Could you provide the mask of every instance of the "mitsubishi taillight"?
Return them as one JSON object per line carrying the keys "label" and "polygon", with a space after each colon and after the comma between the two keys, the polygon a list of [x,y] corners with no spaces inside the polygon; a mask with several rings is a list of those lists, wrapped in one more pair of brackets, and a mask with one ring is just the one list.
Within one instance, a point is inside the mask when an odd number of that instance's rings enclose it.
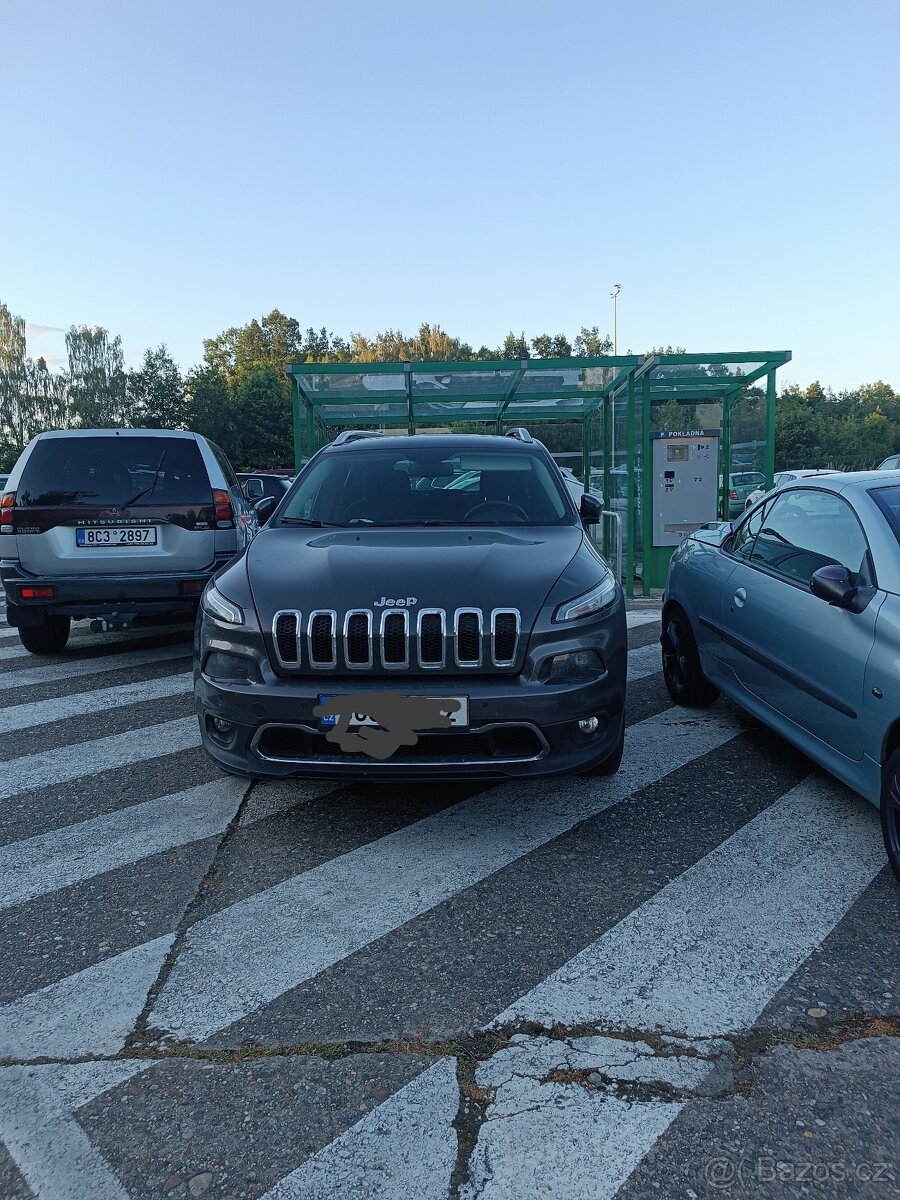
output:
{"label": "mitsubishi taillight", "polygon": [[738,496],[737,492],[733,487],[729,491],[729,500],[734,501],[738,501]]}
{"label": "mitsubishi taillight", "polygon": [[0,499],[0,532],[13,533],[13,510],[15,506],[16,492],[5,492]]}
{"label": "mitsubishi taillight", "polygon": [[225,490],[213,489],[213,499],[217,526],[221,528],[234,527],[234,512],[230,493]]}

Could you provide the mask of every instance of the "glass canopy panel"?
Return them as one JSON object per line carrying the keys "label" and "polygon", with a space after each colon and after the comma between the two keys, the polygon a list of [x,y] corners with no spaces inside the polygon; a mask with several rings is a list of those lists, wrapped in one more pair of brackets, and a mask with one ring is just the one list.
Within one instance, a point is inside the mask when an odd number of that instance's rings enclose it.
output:
{"label": "glass canopy panel", "polygon": [[384,420],[394,418],[406,421],[408,417],[408,410],[405,400],[401,402],[379,402],[366,404],[317,404],[315,413],[327,423],[339,423],[345,425],[349,423],[377,424]]}
{"label": "glass canopy panel", "polygon": [[367,400],[385,396],[398,397],[406,395],[405,377],[403,373],[315,373],[299,373],[295,376],[302,392],[316,404],[324,403],[333,398]]}
{"label": "glass canopy panel", "polygon": [[412,371],[412,385],[414,398],[438,398],[442,395],[447,397],[454,396],[488,397],[495,396],[502,398],[510,388],[517,374],[516,368],[512,367],[508,370],[500,370],[488,371],[476,369],[441,373],[439,367],[429,372],[419,371]]}

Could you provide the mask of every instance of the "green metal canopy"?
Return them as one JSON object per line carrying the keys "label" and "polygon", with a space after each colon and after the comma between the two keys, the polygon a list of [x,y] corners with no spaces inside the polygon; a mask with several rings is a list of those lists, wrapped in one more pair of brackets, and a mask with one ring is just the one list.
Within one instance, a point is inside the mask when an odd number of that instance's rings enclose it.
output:
{"label": "green metal canopy", "polygon": [[[624,464],[629,478],[627,519],[628,585],[631,589],[635,543],[649,546],[650,472],[645,470],[639,488],[643,501],[641,521],[636,524],[635,488],[636,470],[650,459],[651,414],[660,404],[721,404],[721,453],[723,503],[726,497],[731,451],[731,420],[735,402],[747,387],[766,378],[766,415],[764,469],[769,487],[774,473],[775,371],[792,357],[789,351],[747,351],[718,353],[630,355],[566,358],[448,362],[288,363],[284,368],[291,381],[296,466],[328,440],[328,427],[400,427],[412,435],[418,429],[487,421],[500,433],[504,425],[548,421],[581,422],[584,480],[589,480],[594,419],[602,417],[604,496],[609,497],[609,472],[614,466],[616,442],[625,442]],[[616,422],[624,419],[624,438],[616,439]],[[650,587],[651,571],[643,571],[645,593]],[[655,575],[659,575],[661,559],[657,556]]]}

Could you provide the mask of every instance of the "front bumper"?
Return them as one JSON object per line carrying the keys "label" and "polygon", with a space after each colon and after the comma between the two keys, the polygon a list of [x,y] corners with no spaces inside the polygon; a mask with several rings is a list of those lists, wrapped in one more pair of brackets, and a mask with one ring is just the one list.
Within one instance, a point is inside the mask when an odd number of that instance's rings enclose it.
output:
{"label": "front bumper", "polygon": [[[224,770],[238,774],[272,778],[307,778],[369,782],[394,779],[489,780],[570,774],[586,771],[611,756],[621,737],[624,715],[624,669],[615,680],[609,672],[584,685],[530,683],[517,676],[457,677],[443,680],[437,688],[435,679],[379,680],[341,679],[271,679],[259,684],[222,683],[195,671],[195,694],[204,748]],[[363,753],[348,752],[326,739],[313,712],[321,695],[367,692],[399,691],[406,696],[468,695],[469,728],[420,733],[415,747],[401,747],[383,762]],[[589,735],[578,730],[579,719],[597,717],[597,730]],[[225,734],[217,733],[212,721],[217,718],[231,726]]]}
{"label": "front bumper", "polygon": [[[16,560],[0,561],[0,577],[6,593],[8,623],[13,626],[32,626],[42,624],[48,616],[68,616],[77,618],[173,613],[192,613],[196,611],[202,589],[215,572],[225,564],[228,558],[220,558],[207,568],[191,572],[117,575],[37,576],[25,572]],[[21,586],[54,587],[54,599],[22,600],[20,593]],[[196,589],[186,595],[183,585]]]}

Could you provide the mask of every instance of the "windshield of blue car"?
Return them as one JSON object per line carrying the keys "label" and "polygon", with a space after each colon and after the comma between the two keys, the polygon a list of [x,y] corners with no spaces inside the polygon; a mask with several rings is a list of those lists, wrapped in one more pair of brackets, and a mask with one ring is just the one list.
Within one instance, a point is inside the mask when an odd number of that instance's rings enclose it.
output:
{"label": "windshield of blue car", "polygon": [[555,471],[539,455],[468,449],[455,454],[450,447],[443,451],[423,448],[413,461],[408,450],[385,449],[326,453],[311,466],[276,523],[310,522],[343,527],[375,526],[484,525],[562,525],[576,521]]}
{"label": "windshield of blue car", "polygon": [[900,541],[900,485],[871,489],[869,493],[884,514],[899,543]]}

